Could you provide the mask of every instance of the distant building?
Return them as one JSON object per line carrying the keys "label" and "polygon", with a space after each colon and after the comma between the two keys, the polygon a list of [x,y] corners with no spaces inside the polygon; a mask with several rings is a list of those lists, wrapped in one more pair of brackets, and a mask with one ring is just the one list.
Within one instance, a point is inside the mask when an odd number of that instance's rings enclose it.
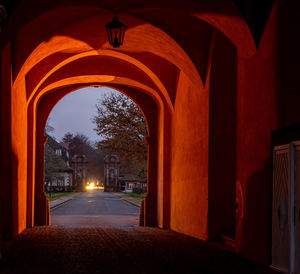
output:
{"label": "distant building", "polygon": [[120,191],[127,192],[134,192],[143,193],[147,192],[147,183],[144,179],[143,181],[139,178],[136,176],[129,174],[121,174],[119,177]]}
{"label": "distant building", "polygon": [[68,165],[70,165],[69,158],[69,154],[68,149],[69,148],[65,147],[64,143],[59,143],[52,137],[48,135],[47,141],[46,143],[55,153],[57,155],[63,159],[66,163]]}
{"label": "distant building", "polygon": [[137,193],[147,192],[147,174],[137,174],[137,168],[138,164],[133,162],[130,166],[125,167],[124,162],[119,156],[112,154],[107,154],[104,159],[104,191],[109,192],[116,192],[120,191],[129,192],[139,192]]}
{"label": "distant building", "polygon": [[49,135],[47,141],[45,145],[45,189],[47,192],[58,191],[71,191],[73,188],[73,170],[69,164],[69,154],[67,149],[56,141]]}
{"label": "distant building", "polygon": [[125,161],[121,161],[121,165],[119,177],[120,190],[126,192],[144,193],[147,192],[147,163],[146,161],[142,162],[135,159],[133,159],[128,163],[123,162]]}

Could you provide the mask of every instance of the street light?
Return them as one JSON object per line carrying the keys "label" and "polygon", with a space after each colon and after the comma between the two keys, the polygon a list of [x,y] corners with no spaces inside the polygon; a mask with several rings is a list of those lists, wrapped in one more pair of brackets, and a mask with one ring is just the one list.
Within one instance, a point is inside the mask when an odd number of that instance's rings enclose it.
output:
{"label": "street light", "polygon": [[119,13],[118,10],[117,12],[116,10],[114,19],[109,23],[105,25],[109,42],[109,44],[113,46],[114,48],[118,48],[121,45],[123,45],[124,36],[127,26],[120,22],[118,17]]}

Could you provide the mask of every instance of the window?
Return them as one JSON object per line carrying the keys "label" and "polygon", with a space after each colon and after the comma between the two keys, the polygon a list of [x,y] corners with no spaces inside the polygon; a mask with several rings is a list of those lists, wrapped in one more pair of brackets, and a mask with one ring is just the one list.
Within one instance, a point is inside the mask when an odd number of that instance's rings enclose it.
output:
{"label": "window", "polygon": [[64,178],[62,177],[58,178],[57,179],[57,186],[64,186]]}

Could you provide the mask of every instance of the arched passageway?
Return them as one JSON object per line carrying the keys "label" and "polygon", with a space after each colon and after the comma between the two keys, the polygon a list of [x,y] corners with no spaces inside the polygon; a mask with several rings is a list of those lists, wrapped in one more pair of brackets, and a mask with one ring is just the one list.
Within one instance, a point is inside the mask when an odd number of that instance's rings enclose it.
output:
{"label": "arched passageway", "polygon": [[[235,231],[234,245],[236,250],[252,259],[266,263],[270,262],[271,240],[271,131],[299,122],[299,113],[287,102],[299,100],[299,94],[294,92],[295,80],[288,81],[287,92],[282,86],[287,74],[281,74],[279,63],[295,69],[291,60],[281,58],[289,47],[281,39],[278,45],[279,24],[283,28],[291,19],[291,8],[272,0],[256,9],[263,12],[257,24],[254,11],[239,1],[172,1],[144,1],[142,7],[139,1],[103,1],[99,3],[89,0],[82,5],[75,5],[67,1],[51,1],[52,4],[29,0],[21,3],[10,18],[1,36],[2,151],[3,193],[2,201],[4,205],[2,226],[3,238],[8,239],[35,224],[47,224],[47,207],[42,190],[37,182],[43,178],[37,159],[42,157],[40,148],[44,143],[41,133],[47,114],[60,97],[77,88],[93,85],[101,85],[116,88],[133,98],[140,106],[148,120],[153,135],[149,139],[149,153],[151,170],[149,180],[152,187],[146,200],[145,220],[147,225],[156,225],[205,240],[214,239],[224,233]],[[107,43],[104,25],[112,19],[112,10],[122,10],[122,20],[128,27],[123,47],[113,50]],[[284,97],[284,104],[279,100]],[[296,29],[296,23],[291,26]]]}
{"label": "arched passageway", "polygon": [[[32,125],[36,132],[34,140],[35,152],[36,153],[34,162],[35,164],[33,184],[32,188],[28,188],[28,194],[34,195],[34,205],[31,205],[31,199],[28,200],[27,215],[28,226],[49,224],[49,204],[44,189],[44,145],[46,141],[46,138],[44,134],[45,125],[51,111],[58,101],[67,94],[84,86],[90,85],[88,83],[84,85],[73,85],[69,88],[53,91],[42,97],[38,104],[36,118],[36,125]],[[130,88],[122,88],[111,86],[116,90],[120,90],[138,104],[142,111],[146,120],[148,129],[148,171],[147,182],[149,182],[147,186],[147,194],[145,198],[145,209],[144,226],[157,226],[157,209],[156,205],[157,201],[157,167],[158,163],[157,156],[157,147],[154,145],[157,143],[158,121],[157,113],[158,113],[156,103],[147,95]],[[93,85],[98,86],[103,84],[95,82]]]}

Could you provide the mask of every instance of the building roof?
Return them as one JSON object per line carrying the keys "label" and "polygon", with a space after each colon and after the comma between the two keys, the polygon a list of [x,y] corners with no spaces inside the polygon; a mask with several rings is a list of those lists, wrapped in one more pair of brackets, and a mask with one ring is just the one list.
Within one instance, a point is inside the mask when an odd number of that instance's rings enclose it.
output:
{"label": "building roof", "polygon": [[70,167],[68,165],[64,160],[64,159],[57,155],[56,154],[53,148],[46,144],[45,147],[45,153],[46,167],[49,163],[54,172],[73,172],[73,169]]}
{"label": "building roof", "polygon": [[124,174],[118,177],[119,181],[123,181],[138,182],[143,182],[143,180],[140,180],[142,179],[134,175],[130,174]]}
{"label": "building roof", "polygon": [[65,148],[52,137],[49,135],[47,135],[48,139],[47,137],[47,142],[46,142],[48,146],[55,150],[57,149],[61,149]]}

